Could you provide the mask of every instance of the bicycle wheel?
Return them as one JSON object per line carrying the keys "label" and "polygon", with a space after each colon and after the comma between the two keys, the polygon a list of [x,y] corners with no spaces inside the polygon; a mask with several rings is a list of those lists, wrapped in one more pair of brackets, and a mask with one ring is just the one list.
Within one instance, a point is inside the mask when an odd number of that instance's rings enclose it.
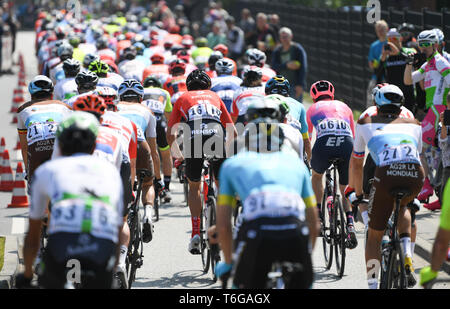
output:
{"label": "bicycle wheel", "polygon": [[[209,245],[210,257],[210,263],[212,274],[212,278],[215,283],[217,279],[215,272],[215,268],[216,264],[220,261],[220,252],[218,244],[211,244]],[[210,198],[210,203],[208,208],[209,212],[209,226],[212,226],[216,224],[216,202],[214,198]]]}
{"label": "bicycle wheel", "polygon": [[345,267],[345,255],[346,257],[345,249],[346,235],[347,237],[345,218],[344,214],[343,207],[338,197],[336,197],[334,204],[334,212],[333,210],[334,215],[335,237],[335,242],[334,246],[336,267],[339,278],[343,276]]}
{"label": "bicycle wheel", "polygon": [[383,288],[390,289],[406,289],[406,276],[404,268],[402,256],[402,252],[394,248],[390,253],[388,262],[386,280],[383,284]]}
{"label": "bicycle wheel", "polygon": [[155,192],[154,205],[154,210],[155,218],[155,222],[158,221],[159,221],[159,192],[157,192],[156,194]]}
{"label": "bicycle wheel", "polygon": [[201,209],[200,231],[201,243],[201,255],[203,270],[204,273],[207,273],[209,271],[210,263],[210,252],[207,248],[205,233],[206,233],[208,216],[208,205],[204,203],[205,194],[204,189],[203,182],[205,181],[203,175],[202,177],[202,184],[200,187],[200,198],[202,206]]}
{"label": "bicycle wheel", "polygon": [[323,221],[322,222],[322,243],[326,269],[330,269],[332,264],[333,256],[333,247],[331,225],[331,220],[326,203],[326,199],[329,191],[325,189],[323,198],[321,206],[321,212]]}
{"label": "bicycle wheel", "polygon": [[[128,273],[128,286],[129,290],[135,280],[136,270],[142,266],[142,262],[141,257],[139,250],[141,248],[142,230],[140,226],[141,222],[141,216],[138,210],[137,216],[135,216],[134,237],[132,244],[131,256],[130,261],[130,269]],[[131,238],[130,241],[131,244]]]}

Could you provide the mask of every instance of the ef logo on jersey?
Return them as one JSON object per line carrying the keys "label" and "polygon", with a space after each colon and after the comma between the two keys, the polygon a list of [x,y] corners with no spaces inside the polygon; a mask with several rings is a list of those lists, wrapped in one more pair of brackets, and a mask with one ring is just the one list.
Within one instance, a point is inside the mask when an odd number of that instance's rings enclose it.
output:
{"label": "ef logo on jersey", "polygon": [[328,139],[326,145],[328,147],[338,147],[342,144],[344,143],[344,136],[337,136],[339,137],[334,136],[332,137],[328,137]]}

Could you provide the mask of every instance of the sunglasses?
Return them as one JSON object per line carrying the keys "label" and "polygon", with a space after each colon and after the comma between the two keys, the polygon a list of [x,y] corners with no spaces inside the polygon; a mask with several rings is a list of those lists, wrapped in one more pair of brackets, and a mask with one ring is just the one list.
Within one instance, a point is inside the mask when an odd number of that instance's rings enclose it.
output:
{"label": "sunglasses", "polygon": [[428,47],[432,46],[432,43],[428,42],[424,43],[419,43],[419,47]]}

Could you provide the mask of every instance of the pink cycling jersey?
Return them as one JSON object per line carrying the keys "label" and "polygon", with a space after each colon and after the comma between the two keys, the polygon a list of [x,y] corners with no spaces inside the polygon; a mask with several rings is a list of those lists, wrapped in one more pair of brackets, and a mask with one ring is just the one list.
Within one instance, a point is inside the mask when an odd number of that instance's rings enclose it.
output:
{"label": "pink cycling jersey", "polygon": [[323,136],[330,135],[342,135],[354,137],[355,128],[352,110],[343,102],[335,100],[329,100],[325,101],[320,101],[315,103],[308,109],[307,114],[308,130],[311,138],[313,129],[314,127],[316,130],[317,139]]}

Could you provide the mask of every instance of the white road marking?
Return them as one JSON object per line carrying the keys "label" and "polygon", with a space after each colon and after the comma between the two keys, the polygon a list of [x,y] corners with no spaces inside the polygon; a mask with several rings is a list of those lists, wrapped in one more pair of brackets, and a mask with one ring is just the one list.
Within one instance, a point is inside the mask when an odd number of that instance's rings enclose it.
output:
{"label": "white road marking", "polygon": [[14,217],[13,219],[12,217],[12,229],[11,233],[12,235],[16,235],[18,234],[20,235],[25,234],[25,233],[28,229],[28,222],[27,218],[18,217]]}

